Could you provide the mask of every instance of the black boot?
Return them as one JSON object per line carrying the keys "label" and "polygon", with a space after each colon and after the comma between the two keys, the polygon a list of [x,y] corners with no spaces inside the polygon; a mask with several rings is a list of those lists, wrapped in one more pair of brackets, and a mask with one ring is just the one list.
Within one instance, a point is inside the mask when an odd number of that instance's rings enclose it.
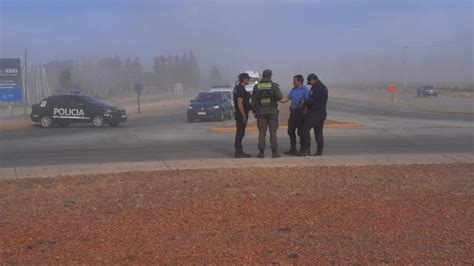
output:
{"label": "black boot", "polygon": [[322,156],[322,150],[318,150],[314,155],[315,156]]}
{"label": "black boot", "polygon": [[258,155],[255,157],[260,158],[265,158],[264,150],[260,150]]}
{"label": "black boot", "polygon": [[247,158],[252,157],[248,154],[244,153],[242,149],[236,149],[235,152],[234,158]]}
{"label": "black boot", "polygon": [[272,150],[272,158],[280,158],[281,157],[280,154],[276,151],[278,150]]}
{"label": "black boot", "polygon": [[289,155],[295,155],[297,154],[297,150],[295,146],[293,144],[290,149],[284,152],[284,154]]}
{"label": "black boot", "polygon": [[296,155],[299,157],[302,157],[310,155],[310,154],[309,150],[304,149],[300,149],[302,150],[298,151]]}
{"label": "black boot", "polygon": [[251,156],[251,155],[246,153],[242,151],[241,155],[242,154],[244,156],[246,157],[244,158],[250,158]]}

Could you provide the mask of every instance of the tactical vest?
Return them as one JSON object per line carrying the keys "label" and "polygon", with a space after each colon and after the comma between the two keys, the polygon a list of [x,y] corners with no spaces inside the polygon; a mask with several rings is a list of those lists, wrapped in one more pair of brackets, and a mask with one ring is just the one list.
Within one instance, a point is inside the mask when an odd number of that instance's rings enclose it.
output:
{"label": "tactical vest", "polygon": [[261,106],[263,107],[267,107],[274,106],[275,102],[274,100],[272,87],[272,83],[258,83],[257,86],[258,94],[258,98]]}

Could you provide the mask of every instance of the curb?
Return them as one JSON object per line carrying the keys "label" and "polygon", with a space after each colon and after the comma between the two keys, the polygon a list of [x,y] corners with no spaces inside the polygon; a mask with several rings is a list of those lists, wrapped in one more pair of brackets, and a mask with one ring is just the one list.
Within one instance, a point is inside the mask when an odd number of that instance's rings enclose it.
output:
{"label": "curb", "polygon": [[225,159],[186,160],[172,161],[123,162],[119,163],[99,163],[68,165],[30,166],[0,168],[0,180],[24,178],[87,175],[113,173],[119,173],[137,171],[163,171],[186,170],[213,169],[226,168],[224,169],[259,167],[269,167],[273,168],[292,167],[335,166],[355,166],[378,165],[398,165],[431,164],[465,163],[474,164],[474,155],[470,153],[436,154],[428,154],[378,154],[361,156],[359,155],[332,155],[317,157],[312,156],[308,157],[284,157],[276,159],[267,158],[263,159],[250,158],[248,159],[235,159],[231,158]]}

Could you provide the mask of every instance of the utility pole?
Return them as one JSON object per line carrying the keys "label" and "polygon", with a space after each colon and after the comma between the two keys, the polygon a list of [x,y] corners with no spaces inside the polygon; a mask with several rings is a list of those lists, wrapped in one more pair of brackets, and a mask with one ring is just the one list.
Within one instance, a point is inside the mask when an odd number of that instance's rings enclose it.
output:
{"label": "utility pole", "polygon": [[408,73],[407,62],[407,54],[408,48],[406,45],[404,48],[403,46],[404,52],[404,69],[405,67],[404,72],[404,88],[406,91],[407,87],[407,77]]}
{"label": "utility pole", "polygon": [[25,116],[27,114],[28,98],[28,80],[27,75],[28,71],[27,62],[28,53],[27,49],[25,49],[24,60],[24,85],[23,83],[25,95],[24,96],[24,112]]}
{"label": "utility pole", "polygon": [[137,83],[134,88],[137,94],[138,113],[139,114],[141,113],[140,102],[140,96],[143,90],[143,85],[141,83]]}

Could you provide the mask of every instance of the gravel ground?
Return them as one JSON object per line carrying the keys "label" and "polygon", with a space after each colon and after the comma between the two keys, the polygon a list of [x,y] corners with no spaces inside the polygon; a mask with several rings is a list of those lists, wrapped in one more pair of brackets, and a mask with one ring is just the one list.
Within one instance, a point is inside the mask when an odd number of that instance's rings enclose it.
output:
{"label": "gravel ground", "polygon": [[61,263],[117,264],[134,263],[193,264],[213,263],[218,264],[252,263],[313,264],[317,263],[332,264],[474,264],[474,164],[439,164],[434,165],[283,168],[279,169],[255,168],[245,169],[242,175],[226,169],[146,172],[0,181],[0,264],[56,264]]}

